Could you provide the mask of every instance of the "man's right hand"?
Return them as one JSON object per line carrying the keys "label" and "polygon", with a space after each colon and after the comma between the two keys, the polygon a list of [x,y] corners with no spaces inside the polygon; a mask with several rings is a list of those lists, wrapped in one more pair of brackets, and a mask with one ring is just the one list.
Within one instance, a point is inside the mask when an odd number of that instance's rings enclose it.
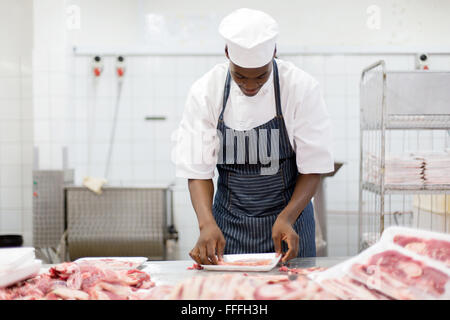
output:
{"label": "man's right hand", "polygon": [[223,253],[225,246],[226,241],[220,229],[216,223],[210,223],[200,228],[200,235],[198,240],[195,246],[189,253],[190,257],[199,264],[207,265],[214,264],[218,264],[218,259],[222,259]]}

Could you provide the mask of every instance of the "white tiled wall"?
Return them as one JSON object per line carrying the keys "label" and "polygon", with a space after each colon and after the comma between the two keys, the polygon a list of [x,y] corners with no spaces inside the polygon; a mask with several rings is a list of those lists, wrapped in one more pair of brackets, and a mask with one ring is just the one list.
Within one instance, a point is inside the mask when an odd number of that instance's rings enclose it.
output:
{"label": "white tiled wall", "polygon": [[60,169],[62,166],[62,149],[65,145],[67,140],[67,135],[71,134],[69,118],[67,116],[68,103],[72,90],[70,86],[70,78],[68,73],[69,67],[64,57],[67,56],[65,49],[49,49],[37,46],[33,51],[33,98],[34,120],[34,145],[38,150],[38,161],[40,169]]}
{"label": "white tiled wall", "polygon": [[16,234],[23,235],[25,244],[31,245],[32,201],[31,173],[33,140],[32,142],[33,127],[31,55],[32,41],[32,1],[28,0],[22,1],[5,0],[0,2],[0,19],[2,27],[0,33],[0,234]]}
{"label": "white tiled wall", "polygon": [[30,58],[26,56],[2,56],[0,67],[0,186],[0,234],[19,234],[24,236],[24,241],[27,245],[31,243],[32,200],[31,174],[33,141],[32,140],[33,127],[32,112]]}
{"label": "white tiled wall", "polygon": [[[116,57],[111,56],[102,57],[105,70],[99,78],[94,78],[91,65],[92,57],[75,56],[71,74],[73,86],[73,95],[69,98],[66,121],[72,123],[74,130],[68,135],[66,140],[69,151],[69,166],[76,168],[76,182],[80,183],[85,175],[104,176],[116,104],[119,103],[114,149],[112,154],[109,180],[111,184],[148,183],[168,183],[174,179],[174,167],[170,160],[172,147],[171,134],[177,127],[183,111],[185,99],[191,83],[216,63],[224,61],[224,57],[155,57],[141,56],[125,57],[126,69],[119,96],[119,85],[115,70]],[[144,120],[148,116],[165,117],[167,120]]]}

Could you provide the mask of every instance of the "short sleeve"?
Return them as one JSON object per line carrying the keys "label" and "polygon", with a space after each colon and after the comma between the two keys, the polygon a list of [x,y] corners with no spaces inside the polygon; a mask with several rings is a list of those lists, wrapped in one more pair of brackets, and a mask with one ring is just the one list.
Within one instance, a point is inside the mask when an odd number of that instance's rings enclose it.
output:
{"label": "short sleeve", "polygon": [[315,81],[307,92],[302,100],[298,102],[294,115],[294,143],[296,154],[297,167],[299,172],[305,174],[315,173],[319,174],[328,173],[334,171],[334,161],[332,151],[332,127],[331,120],[324,101],[319,83]]}

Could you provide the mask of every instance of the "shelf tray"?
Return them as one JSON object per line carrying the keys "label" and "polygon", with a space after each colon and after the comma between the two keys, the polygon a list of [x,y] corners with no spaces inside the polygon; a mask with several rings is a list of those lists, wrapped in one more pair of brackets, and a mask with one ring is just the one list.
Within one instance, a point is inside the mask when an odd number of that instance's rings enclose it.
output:
{"label": "shelf tray", "polygon": [[450,129],[450,115],[389,115],[387,121],[386,125],[386,129],[435,129],[446,130]]}
{"label": "shelf tray", "polygon": [[[411,194],[435,194],[450,193],[450,184],[425,185],[399,185],[387,184],[384,188],[384,194],[402,194],[406,193]],[[363,182],[362,189],[373,192],[379,194],[381,193],[381,187],[380,185],[368,182]]]}

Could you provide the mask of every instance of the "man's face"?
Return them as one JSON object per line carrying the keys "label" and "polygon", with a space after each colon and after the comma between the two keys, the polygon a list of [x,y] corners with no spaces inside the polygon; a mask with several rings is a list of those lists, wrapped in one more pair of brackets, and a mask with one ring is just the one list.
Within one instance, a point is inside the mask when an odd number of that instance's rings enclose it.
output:
{"label": "man's face", "polygon": [[272,61],[262,67],[256,68],[243,68],[235,64],[230,60],[230,72],[231,76],[235,82],[246,96],[252,96],[256,95],[269,78],[272,70]]}

